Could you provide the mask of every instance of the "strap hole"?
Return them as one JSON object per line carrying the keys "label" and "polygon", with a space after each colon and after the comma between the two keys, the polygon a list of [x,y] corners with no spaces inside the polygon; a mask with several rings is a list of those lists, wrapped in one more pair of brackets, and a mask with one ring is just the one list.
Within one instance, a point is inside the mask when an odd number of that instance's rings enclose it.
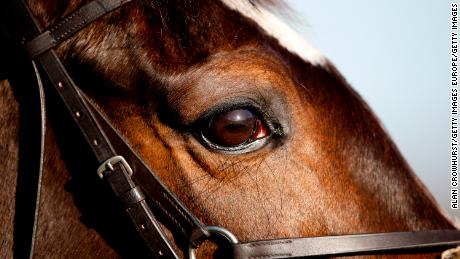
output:
{"label": "strap hole", "polygon": [[60,81],[58,83],[58,87],[61,88],[63,88],[64,84]]}
{"label": "strap hole", "polygon": [[78,112],[75,112],[76,117],[81,117],[81,116],[80,112],[76,111]]}
{"label": "strap hole", "polygon": [[145,230],[145,225],[143,224],[140,225],[141,230]]}
{"label": "strap hole", "polygon": [[97,139],[94,139],[93,142],[94,145],[97,146],[99,145],[99,143]]}

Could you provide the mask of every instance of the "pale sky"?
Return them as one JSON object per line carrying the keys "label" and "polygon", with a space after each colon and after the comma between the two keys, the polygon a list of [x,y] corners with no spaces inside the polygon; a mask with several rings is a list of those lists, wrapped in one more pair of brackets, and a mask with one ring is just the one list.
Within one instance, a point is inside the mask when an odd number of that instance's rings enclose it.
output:
{"label": "pale sky", "polygon": [[450,206],[450,85],[450,1],[442,0],[390,0],[384,1],[344,0],[315,1],[309,0],[286,0],[298,14],[297,22],[291,22],[294,27],[306,40],[319,49],[334,63],[351,84],[365,99],[380,119],[408,162],[436,198],[450,214],[460,218],[460,211],[451,211]]}

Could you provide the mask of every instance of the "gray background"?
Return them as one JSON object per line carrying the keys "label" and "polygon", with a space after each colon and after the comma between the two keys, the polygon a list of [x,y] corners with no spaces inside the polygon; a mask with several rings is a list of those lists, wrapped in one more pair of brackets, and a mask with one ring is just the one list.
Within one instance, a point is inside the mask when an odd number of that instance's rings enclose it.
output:
{"label": "gray background", "polygon": [[305,39],[328,57],[338,68],[356,90],[360,93],[380,119],[408,162],[439,202],[450,214],[460,218],[460,212],[450,209],[450,61],[450,1],[442,0],[388,0],[384,1],[342,0],[315,1],[309,0],[287,0],[296,15],[288,21]]}

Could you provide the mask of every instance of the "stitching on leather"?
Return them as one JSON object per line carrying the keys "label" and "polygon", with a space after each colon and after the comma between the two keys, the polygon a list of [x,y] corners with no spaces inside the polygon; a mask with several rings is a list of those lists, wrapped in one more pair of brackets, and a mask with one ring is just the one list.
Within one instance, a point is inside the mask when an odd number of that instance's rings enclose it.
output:
{"label": "stitching on leather", "polygon": [[155,201],[156,205],[170,218],[170,220],[174,222],[180,229],[182,233],[186,236],[187,236],[187,233],[186,233],[184,228],[183,227],[168,211],[157,201]]}
{"label": "stitching on leather", "polygon": [[253,259],[257,259],[270,258],[282,256],[292,256],[292,254],[290,253],[273,253],[275,254],[270,254],[259,256],[250,256],[247,258]]}
{"label": "stitching on leather", "polygon": [[[83,9],[81,9],[72,13],[68,16],[52,27],[48,30],[52,33],[58,30],[70,22],[76,17],[74,16],[78,16],[82,17],[82,21],[79,23],[75,25],[68,30],[57,35],[55,39],[58,41],[60,40],[67,35],[72,32],[84,25],[85,25],[87,21],[86,21],[85,17],[81,16],[82,10]],[[125,1],[121,1],[120,5],[118,3],[112,2],[107,6],[106,6],[101,10],[98,9],[93,16],[95,16],[91,18],[94,19],[94,17],[99,17],[105,13],[109,11],[112,11],[115,7],[120,6],[124,4],[131,1],[132,0],[129,0]]]}
{"label": "stitching on leather", "polygon": [[261,243],[252,243],[248,245],[255,247],[260,246],[269,246],[283,244],[289,244],[293,242],[290,240],[280,240],[278,241],[273,241]]}
{"label": "stitching on leather", "polygon": [[60,22],[51,28],[50,31],[53,32],[57,30],[61,27],[62,27],[63,24],[68,22],[70,19],[74,19],[72,18],[79,12],[75,12],[71,14]]}
{"label": "stitching on leather", "polygon": [[193,225],[192,221],[190,220],[192,219],[189,219],[188,215],[185,214],[170,198],[166,193],[163,193],[163,195],[171,205],[173,205],[179,212],[187,221],[190,225]]}
{"label": "stitching on leather", "polygon": [[55,40],[60,40],[67,35],[73,32],[75,32],[78,28],[82,28],[82,26],[84,26],[86,22],[87,21],[83,20],[81,22],[77,24],[70,28],[69,29],[69,30],[63,32],[55,38],[57,39]]}

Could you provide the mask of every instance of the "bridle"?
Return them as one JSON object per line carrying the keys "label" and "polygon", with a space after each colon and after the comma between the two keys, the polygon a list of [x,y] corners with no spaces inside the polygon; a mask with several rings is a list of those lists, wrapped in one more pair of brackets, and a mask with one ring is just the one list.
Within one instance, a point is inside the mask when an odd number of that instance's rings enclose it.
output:
{"label": "bridle", "polygon": [[[100,166],[95,170],[102,181],[110,187],[155,258],[179,258],[165,234],[159,222],[169,222],[170,231],[189,244],[189,258],[195,258],[194,250],[207,239],[223,241],[229,244],[233,258],[279,258],[331,256],[385,253],[399,253],[437,251],[460,244],[460,230],[442,230],[363,234],[267,240],[239,243],[236,237],[229,231],[221,227],[207,226],[194,216],[146,165],[89,99],[77,87],[57,56],[53,48],[95,20],[131,1],[132,0],[93,0],[45,31],[35,21],[26,5],[20,0],[2,0],[0,7],[0,25],[9,47],[20,53],[20,58],[31,60],[36,74],[40,94],[41,112],[41,142],[40,169],[35,178],[36,184],[35,211],[30,238],[29,256],[33,258],[37,221],[43,159],[44,128],[44,92],[39,71],[44,73],[62,100],[87,142]],[[143,191],[152,196],[146,197]]]}

